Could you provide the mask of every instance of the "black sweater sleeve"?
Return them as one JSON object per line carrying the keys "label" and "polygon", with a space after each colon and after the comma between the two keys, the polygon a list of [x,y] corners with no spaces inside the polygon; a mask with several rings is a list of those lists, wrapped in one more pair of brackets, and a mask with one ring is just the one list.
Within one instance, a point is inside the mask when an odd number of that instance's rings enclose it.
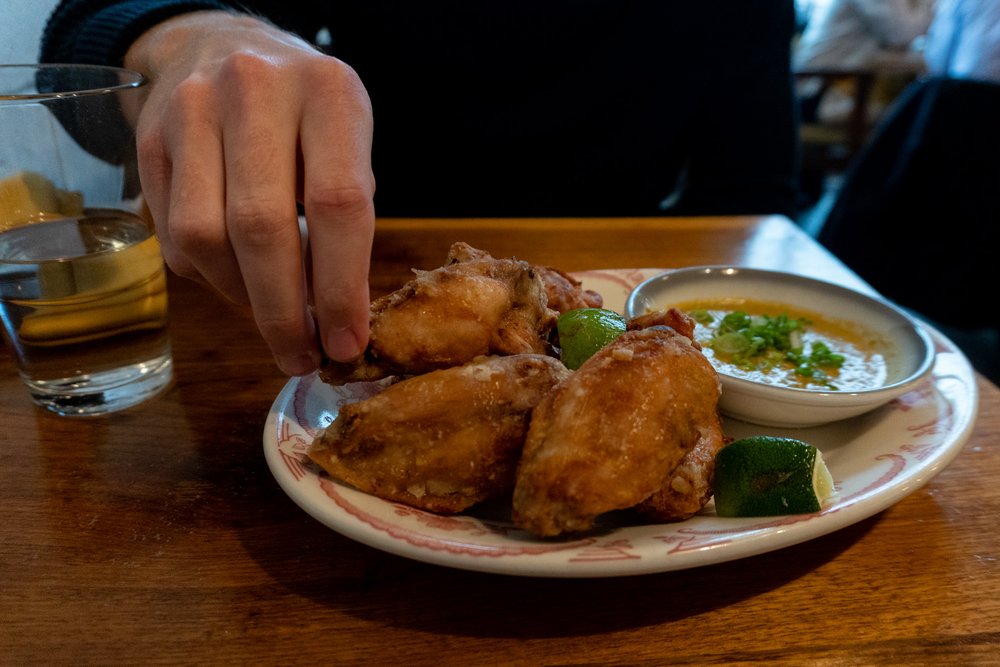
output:
{"label": "black sweater sleeve", "polygon": [[44,30],[39,58],[41,62],[70,62],[121,66],[127,49],[145,30],[172,16],[189,11],[231,8],[228,4],[215,0],[63,0],[52,13]]}
{"label": "black sweater sleeve", "polygon": [[329,12],[328,4],[317,0],[62,0],[50,16],[43,34],[39,58],[41,62],[69,62],[121,66],[126,51],[141,34],[156,24],[179,14],[201,10],[229,10],[257,15],[284,29],[297,34],[310,41],[315,38],[317,30],[325,25],[324,20]]}
{"label": "black sweater sleeve", "polygon": [[230,10],[257,15],[284,29],[297,34],[310,41],[314,39],[319,28],[324,26],[329,10],[328,4],[315,0],[62,0],[51,15],[44,31],[39,58],[41,62],[71,62],[120,66],[129,47],[144,32],[156,24],[176,15],[197,10]]}

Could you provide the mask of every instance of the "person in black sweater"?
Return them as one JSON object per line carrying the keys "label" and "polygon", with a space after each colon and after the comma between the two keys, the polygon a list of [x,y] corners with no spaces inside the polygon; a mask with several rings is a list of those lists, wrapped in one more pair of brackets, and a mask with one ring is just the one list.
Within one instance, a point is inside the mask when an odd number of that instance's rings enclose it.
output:
{"label": "person in black sweater", "polygon": [[[340,362],[360,354],[368,338],[367,270],[376,211],[381,216],[611,216],[782,213],[794,212],[797,136],[789,60],[794,20],[793,0],[697,2],[608,0],[472,2],[465,1],[335,0],[64,0],[53,12],[42,39],[41,61],[122,65],[143,72],[152,83],[137,123],[141,183],[170,267],[179,274],[205,281],[233,300],[251,303],[262,334],[285,373],[300,374],[314,370],[323,353]],[[301,205],[309,230],[311,263],[301,256],[296,204]],[[323,352],[306,299],[311,283]]]}

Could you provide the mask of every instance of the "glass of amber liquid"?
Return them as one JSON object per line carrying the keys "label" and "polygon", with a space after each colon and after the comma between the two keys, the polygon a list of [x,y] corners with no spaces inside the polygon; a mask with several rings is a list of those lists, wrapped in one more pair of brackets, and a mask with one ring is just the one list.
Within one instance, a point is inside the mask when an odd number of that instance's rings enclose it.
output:
{"label": "glass of amber liquid", "polygon": [[172,381],[172,357],[168,332],[166,276],[159,243],[142,210],[136,170],[133,118],[143,99],[144,81],[140,74],[117,68],[69,65],[4,65],[0,67],[0,319],[5,343],[13,352],[20,375],[34,402],[60,415],[99,416],[132,407],[164,391]]}

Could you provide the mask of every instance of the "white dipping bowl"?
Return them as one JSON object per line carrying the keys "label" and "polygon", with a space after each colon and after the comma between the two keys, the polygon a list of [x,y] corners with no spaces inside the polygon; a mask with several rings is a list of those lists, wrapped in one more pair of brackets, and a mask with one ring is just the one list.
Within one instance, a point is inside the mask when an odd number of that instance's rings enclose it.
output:
{"label": "white dipping bowl", "polygon": [[648,279],[637,286],[626,299],[625,314],[628,318],[700,299],[740,298],[784,304],[793,308],[822,314],[829,319],[849,322],[884,339],[892,350],[886,356],[888,376],[882,387],[858,391],[817,390],[776,386],[719,373],[722,387],[719,410],[731,417],[760,425],[780,427],[809,427],[857,416],[880,407],[920,385],[932,372],[935,354],[931,337],[925,329],[903,311],[889,303],[831,283],[783,272],[724,266],[706,266],[674,270]]}

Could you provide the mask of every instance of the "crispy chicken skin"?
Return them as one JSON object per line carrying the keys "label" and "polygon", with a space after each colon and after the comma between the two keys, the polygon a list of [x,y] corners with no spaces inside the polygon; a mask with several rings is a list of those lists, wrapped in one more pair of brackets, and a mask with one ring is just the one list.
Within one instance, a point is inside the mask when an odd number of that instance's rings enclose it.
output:
{"label": "crispy chicken skin", "polygon": [[[541,277],[546,293],[548,307],[559,313],[564,313],[574,309],[594,307],[602,307],[604,297],[595,291],[582,289],[582,283],[560,269],[535,264],[531,266]],[[472,247],[464,243],[455,243],[452,248],[451,258],[455,261],[467,261],[491,256],[486,252]]]}
{"label": "crispy chicken skin", "polygon": [[546,335],[554,324],[556,313],[547,307],[547,294],[538,272],[526,262],[510,259],[497,259],[464,243],[452,245],[447,265],[431,271],[415,271],[416,276],[402,288],[373,302],[370,311],[371,334],[368,347],[361,359],[347,363],[327,362],[321,371],[322,380],[332,384],[378,379],[392,375],[412,375],[463,364],[480,355],[505,355],[547,352]]}
{"label": "crispy chicken skin", "polygon": [[440,370],[402,380],[369,399],[343,407],[334,422],[314,441],[308,456],[334,477],[372,495],[431,511],[455,514],[475,503],[510,492],[533,406],[556,384],[571,373],[556,359],[542,355],[527,354],[501,357],[483,357],[463,366]]}
{"label": "crispy chicken skin", "polygon": [[677,308],[670,308],[666,310],[651,311],[628,320],[625,327],[630,331],[643,329],[658,326],[666,326],[690,339],[696,348],[700,351],[701,347],[697,342],[694,335],[696,324],[692,318]]}
{"label": "crispy chicken skin", "polygon": [[694,448],[688,452],[677,467],[667,477],[659,489],[636,507],[638,512],[654,521],[663,522],[683,521],[693,516],[702,509],[712,496],[715,466],[715,456],[731,439],[723,435],[721,421],[716,414],[716,421],[698,427],[699,436]]}
{"label": "crispy chicken skin", "polygon": [[563,271],[550,267],[536,265],[535,269],[539,272],[546,290],[549,308],[561,313],[580,308],[600,308],[603,304],[603,297],[595,291],[582,289],[582,283]]}
{"label": "crispy chicken skin", "polygon": [[[630,330],[593,356],[572,375],[554,388],[535,408],[519,466],[513,498],[513,522],[540,537],[590,529],[599,515],[612,510],[632,508],[658,492],[671,478],[671,474],[700,442],[723,438],[717,407],[721,390],[717,374],[690,337],[667,326],[655,324],[649,328]],[[676,311],[660,318],[678,318],[679,328],[687,329],[687,317]]]}

